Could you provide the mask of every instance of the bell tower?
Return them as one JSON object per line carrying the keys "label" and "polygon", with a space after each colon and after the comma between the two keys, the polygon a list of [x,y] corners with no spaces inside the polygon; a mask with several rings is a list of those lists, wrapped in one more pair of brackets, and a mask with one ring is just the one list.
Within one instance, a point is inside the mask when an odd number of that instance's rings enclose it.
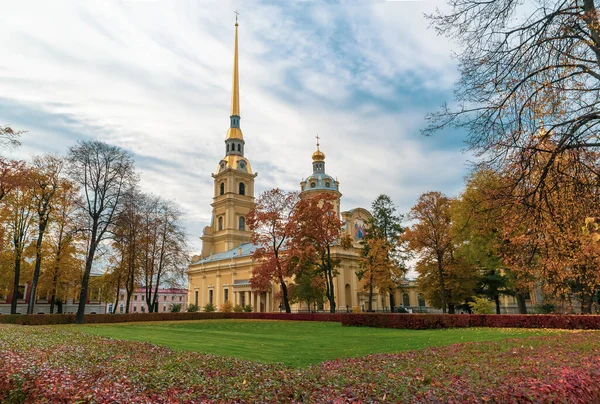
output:
{"label": "bell tower", "polygon": [[254,180],[257,174],[252,172],[251,166],[244,154],[245,143],[240,126],[239,74],[238,65],[238,23],[236,14],[234,49],[234,60],[230,122],[225,141],[225,155],[218,164],[216,172],[212,174],[214,181],[214,194],[212,206],[212,217],[210,226],[205,227],[201,240],[203,241],[202,258],[214,254],[232,250],[241,244],[250,242],[253,235],[246,224],[247,214],[254,205]]}

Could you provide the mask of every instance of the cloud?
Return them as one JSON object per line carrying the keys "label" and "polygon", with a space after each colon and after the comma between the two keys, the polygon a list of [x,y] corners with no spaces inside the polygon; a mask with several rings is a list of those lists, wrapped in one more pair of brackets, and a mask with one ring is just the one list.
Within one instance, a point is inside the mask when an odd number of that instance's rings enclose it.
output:
{"label": "cloud", "polygon": [[256,192],[275,187],[298,190],[299,182],[312,173],[310,156],[314,150],[314,135],[320,135],[328,172],[340,181],[343,209],[366,206],[380,193],[387,193],[397,202],[400,211],[407,211],[422,192],[436,189],[455,195],[461,187],[468,156],[461,153],[463,133],[454,132],[431,138],[422,138],[423,116],[450,98],[457,71],[449,53],[450,44],[430,31],[422,15],[441,4],[437,2],[362,2],[352,5],[323,2],[261,2],[257,1],[171,2],[88,2],[60,1],[60,7],[46,2],[13,2],[5,6],[0,17],[0,45],[5,56],[0,62],[0,123],[28,130],[21,148],[10,153],[18,158],[49,151],[63,153],[79,139],[95,138],[132,150],[144,189],[177,201],[186,213],[185,220],[193,250],[200,250],[199,235],[210,220],[213,188],[211,174],[225,151],[223,142],[229,122],[233,36],[233,9],[240,8],[240,75],[242,127],[246,142],[246,154],[258,174]]}

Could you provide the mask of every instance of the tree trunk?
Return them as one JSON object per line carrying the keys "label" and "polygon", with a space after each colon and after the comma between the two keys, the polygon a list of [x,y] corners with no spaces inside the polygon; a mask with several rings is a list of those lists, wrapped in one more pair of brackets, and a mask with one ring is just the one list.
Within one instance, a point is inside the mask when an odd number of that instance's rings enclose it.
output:
{"label": "tree trunk", "polygon": [[37,290],[37,286],[39,278],[41,266],[42,257],[41,252],[42,243],[44,234],[48,219],[41,219],[40,221],[37,241],[36,242],[36,256],[35,267],[33,277],[31,284],[31,292],[30,292],[27,310],[27,314],[33,314],[36,298]]}
{"label": "tree trunk", "polygon": [[81,289],[79,299],[78,310],[76,316],[76,324],[84,324],[84,316],[88,291],[90,275],[97,245],[97,239],[96,241],[97,231],[97,225],[96,223],[92,230],[91,240],[90,243],[90,248],[86,260],[84,275],[83,274]]}
{"label": "tree trunk", "polygon": [[368,308],[368,312],[372,312],[373,311],[372,306],[373,288],[373,284],[372,275],[370,276],[369,291],[369,295]]}
{"label": "tree trunk", "polygon": [[442,306],[443,314],[446,314],[446,306],[447,308],[446,299],[446,292],[444,282],[443,272],[442,261],[442,256],[438,253],[437,258],[439,276],[442,301]]}
{"label": "tree trunk", "polygon": [[287,313],[291,313],[291,308],[289,303],[287,286],[284,280],[280,275],[279,279],[282,293],[283,302],[286,314]]}
{"label": "tree trunk", "polygon": [[526,304],[525,298],[523,294],[518,292],[516,293],[516,297],[518,308],[519,314],[528,314]]}
{"label": "tree trunk", "polygon": [[11,302],[11,314],[17,314],[17,304],[19,287],[21,259],[21,252],[20,248],[16,248],[15,254],[14,271],[13,294]]}
{"label": "tree trunk", "polygon": [[496,309],[496,314],[501,314],[500,307],[500,302],[499,295],[495,295],[494,298]]}
{"label": "tree trunk", "polygon": [[455,304],[453,303],[448,303],[448,314],[455,314],[456,310],[455,312]]}
{"label": "tree trunk", "polygon": [[390,312],[394,312],[395,305],[395,301],[394,290],[390,290],[389,300],[390,302]]}
{"label": "tree trunk", "polygon": [[63,302],[62,300],[58,300],[56,301],[57,309],[57,314],[63,314]]}

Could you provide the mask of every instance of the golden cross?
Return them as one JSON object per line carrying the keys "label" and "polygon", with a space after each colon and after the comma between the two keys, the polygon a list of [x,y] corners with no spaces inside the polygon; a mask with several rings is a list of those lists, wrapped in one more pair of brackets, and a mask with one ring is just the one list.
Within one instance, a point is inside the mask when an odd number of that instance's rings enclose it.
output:
{"label": "golden cross", "polygon": [[317,149],[319,146],[319,139],[320,139],[317,133],[316,137],[317,141]]}
{"label": "golden cross", "polygon": [[237,9],[234,11],[234,14],[236,14],[236,22],[237,24],[238,20],[239,13]]}

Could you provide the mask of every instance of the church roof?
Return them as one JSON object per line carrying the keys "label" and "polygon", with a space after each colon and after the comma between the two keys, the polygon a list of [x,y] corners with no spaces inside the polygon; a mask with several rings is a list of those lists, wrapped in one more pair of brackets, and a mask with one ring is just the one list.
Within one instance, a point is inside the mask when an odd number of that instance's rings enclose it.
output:
{"label": "church roof", "polygon": [[334,178],[324,173],[317,172],[312,174],[306,179],[305,184],[302,191],[311,191],[316,190],[320,191],[327,190],[338,190],[337,184]]}
{"label": "church roof", "polygon": [[255,251],[258,246],[254,244],[250,243],[245,243],[236,248],[232,249],[228,251],[210,255],[206,257],[199,259],[191,264],[194,265],[211,262],[221,261],[244,256],[249,256]]}

